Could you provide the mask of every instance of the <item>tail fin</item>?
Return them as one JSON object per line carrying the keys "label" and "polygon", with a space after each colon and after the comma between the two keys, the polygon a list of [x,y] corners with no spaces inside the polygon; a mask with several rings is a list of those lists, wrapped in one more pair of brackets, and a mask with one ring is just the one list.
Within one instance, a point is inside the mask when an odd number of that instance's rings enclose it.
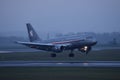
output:
{"label": "tail fin", "polygon": [[28,34],[30,42],[32,42],[40,40],[39,36],[37,34],[30,23],[27,23],[26,26],[27,26]]}

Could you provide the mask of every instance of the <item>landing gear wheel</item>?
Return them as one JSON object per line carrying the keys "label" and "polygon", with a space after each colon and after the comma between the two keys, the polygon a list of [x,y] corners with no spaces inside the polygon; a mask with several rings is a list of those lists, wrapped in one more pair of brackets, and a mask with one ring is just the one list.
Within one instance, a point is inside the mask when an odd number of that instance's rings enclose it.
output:
{"label": "landing gear wheel", "polygon": [[69,57],[74,57],[74,55],[75,54],[71,53],[70,52]]}
{"label": "landing gear wheel", "polygon": [[51,54],[51,57],[56,57],[56,54]]}

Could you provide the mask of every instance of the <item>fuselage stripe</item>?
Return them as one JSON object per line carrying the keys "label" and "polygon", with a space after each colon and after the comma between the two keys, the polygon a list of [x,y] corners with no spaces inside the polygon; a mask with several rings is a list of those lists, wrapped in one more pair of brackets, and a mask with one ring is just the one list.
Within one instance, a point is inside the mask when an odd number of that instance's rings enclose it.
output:
{"label": "fuselage stripe", "polygon": [[56,42],[52,42],[52,44],[62,44],[74,42],[82,41],[84,40],[70,40],[68,41],[62,41]]}

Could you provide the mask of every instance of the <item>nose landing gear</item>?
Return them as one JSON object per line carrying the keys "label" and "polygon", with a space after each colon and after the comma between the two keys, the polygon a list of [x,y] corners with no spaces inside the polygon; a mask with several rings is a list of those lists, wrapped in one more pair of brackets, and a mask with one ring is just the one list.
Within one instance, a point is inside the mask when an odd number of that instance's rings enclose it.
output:
{"label": "nose landing gear", "polygon": [[57,54],[53,53],[52,52],[51,57],[56,57],[56,55]]}
{"label": "nose landing gear", "polygon": [[70,52],[69,57],[74,57],[75,56],[72,52],[71,54]]}

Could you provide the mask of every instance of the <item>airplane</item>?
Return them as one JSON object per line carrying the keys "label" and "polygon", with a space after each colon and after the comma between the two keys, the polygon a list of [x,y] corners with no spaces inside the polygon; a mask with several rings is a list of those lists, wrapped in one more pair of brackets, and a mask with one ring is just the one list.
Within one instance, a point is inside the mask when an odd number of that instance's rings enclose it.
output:
{"label": "airplane", "polygon": [[70,50],[70,52],[68,56],[70,57],[74,57],[75,56],[73,52],[76,48],[77,49],[81,52],[84,53],[88,54],[87,53],[91,51],[92,47],[93,46],[97,44],[97,41],[95,39],[87,38],[84,39],[80,38],[71,38],[67,39],[63,38],[59,39],[43,40],[41,38],[40,39],[38,35],[30,23],[28,23],[26,24],[28,33],[29,41],[29,42],[16,41],[16,43],[21,44],[27,46],[31,48],[34,48],[40,50],[53,52],[51,53],[51,57],[56,57],[56,53],[58,53],[62,52],[66,50]]}

